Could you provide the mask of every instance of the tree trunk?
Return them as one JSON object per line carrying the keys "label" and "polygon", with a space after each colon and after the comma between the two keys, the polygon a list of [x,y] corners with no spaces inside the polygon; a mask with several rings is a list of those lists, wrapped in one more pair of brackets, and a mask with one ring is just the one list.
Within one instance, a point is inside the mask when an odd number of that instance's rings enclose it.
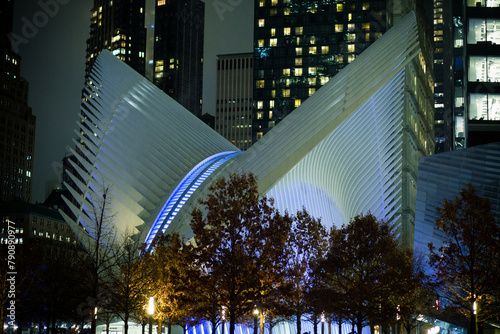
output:
{"label": "tree trunk", "polygon": [[125,314],[124,321],[124,334],[128,334],[128,321],[129,317],[128,314]]}
{"label": "tree trunk", "polygon": [[296,316],[296,322],[297,330],[297,334],[302,334],[301,323],[301,314],[298,312]]}
{"label": "tree trunk", "polygon": [[230,314],[230,323],[229,334],[234,334],[235,330],[235,319],[236,321],[235,317],[234,312],[231,311]]}
{"label": "tree trunk", "polygon": [[146,323],[144,322],[141,323],[142,327],[142,334],[145,334],[145,331]]}

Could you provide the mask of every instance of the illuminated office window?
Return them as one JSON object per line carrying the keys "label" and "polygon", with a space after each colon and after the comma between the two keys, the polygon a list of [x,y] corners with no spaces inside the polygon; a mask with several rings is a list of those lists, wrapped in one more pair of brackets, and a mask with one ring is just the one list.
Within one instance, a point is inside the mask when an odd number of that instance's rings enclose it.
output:
{"label": "illuminated office window", "polygon": [[355,52],[355,44],[348,44],[347,47],[347,51],[350,52]]}
{"label": "illuminated office window", "polygon": [[[274,108],[275,104],[275,101],[274,100],[270,100],[269,102],[270,106],[270,108]],[[272,111],[270,111],[270,115],[272,115]],[[272,116],[268,117],[271,118],[272,118]]]}
{"label": "illuminated office window", "polygon": [[276,6],[278,4],[278,0],[271,0],[271,4],[272,6]]}
{"label": "illuminated office window", "polygon": [[500,57],[494,56],[471,56],[469,59],[469,68],[468,73],[469,77],[468,80],[472,82],[500,82]]}
{"label": "illuminated office window", "polygon": [[303,33],[303,27],[295,27],[295,34],[298,35],[302,35]]}
{"label": "illuminated office window", "polygon": [[329,80],[329,77],[321,77],[321,85],[322,85],[326,84]]}
{"label": "illuminated office window", "polygon": [[259,19],[258,22],[258,26],[260,27],[264,27],[265,23],[265,20],[263,19]]}
{"label": "illuminated office window", "polygon": [[264,47],[264,39],[259,39],[258,42],[258,47]]}
{"label": "illuminated office window", "polygon": [[299,107],[301,104],[301,99],[295,99],[294,105],[295,107]]}
{"label": "illuminated office window", "polygon": [[362,10],[369,10],[369,2],[363,2],[362,5]]}
{"label": "illuminated office window", "polygon": [[257,80],[256,83],[256,88],[264,88],[264,80]]}
{"label": "illuminated office window", "polygon": [[335,32],[343,32],[343,24],[335,24]]}
{"label": "illuminated office window", "polygon": [[342,12],[343,10],[343,4],[337,4],[336,8],[337,10],[337,12]]}
{"label": "illuminated office window", "polygon": [[469,19],[468,32],[468,44],[476,44],[479,42],[485,42],[487,41],[493,44],[500,44],[500,19],[487,19],[482,18],[478,19]]}
{"label": "illuminated office window", "polygon": [[277,38],[274,38],[270,39],[270,46],[273,47],[277,46]]}
{"label": "illuminated office window", "polygon": [[290,89],[283,89],[282,92],[283,97],[290,97]]}
{"label": "illuminated office window", "polygon": [[303,69],[301,68],[296,68],[294,72],[295,76],[302,76],[303,72]]}
{"label": "illuminated office window", "polygon": [[257,112],[257,116],[256,114],[257,119],[263,119],[263,112]]}
{"label": "illuminated office window", "polygon": [[308,84],[311,86],[315,86],[316,84],[316,78],[308,78]]}
{"label": "illuminated office window", "polygon": [[316,47],[309,47],[309,54],[316,54]]}
{"label": "illuminated office window", "polygon": [[470,102],[469,107],[469,120],[481,120],[496,121],[500,120],[500,94],[470,94],[469,99]]}
{"label": "illuminated office window", "polygon": [[257,109],[263,109],[263,101],[257,101]]}
{"label": "illuminated office window", "polygon": [[321,49],[322,54],[328,54],[329,52],[329,46],[322,46]]}
{"label": "illuminated office window", "polygon": [[290,68],[287,68],[283,69],[283,75],[286,76],[290,76],[291,70],[290,72]]}
{"label": "illuminated office window", "polygon": [[295,65],[298,66],[302,66],[302,58],[295,58]]}
{"label": "illuminated office window", "polygon": [[302,47],[297,47],[295,48],[296,54],[297,55],[302,55]]}
{"label": "illuminated office window", "polygon": [[283,11],[284,15],[290,15],[290,8],[284,8]]}
{"label": "illuminated office window", "polygon": [[284,36],[287,36],[291,34],[291,28],[289,27],[285,27],[284,29],[283,27],[283,32]]}
{"label": "illuminated office window", "polygon": [[308,92],[309,96],[313,95],[316,91],[316,88],[309,88]]}
{"label": "illuminated office window", "polygon": [[274,36],[272,37],[276,36],[276,29],[275,28],[271,28],[270,31],[271,36]]}
{"label": "illuminated office window", "polygon": [[308,72],[309,75],[316,75],[317,73],[317,68],[315,67],[309,67]]}

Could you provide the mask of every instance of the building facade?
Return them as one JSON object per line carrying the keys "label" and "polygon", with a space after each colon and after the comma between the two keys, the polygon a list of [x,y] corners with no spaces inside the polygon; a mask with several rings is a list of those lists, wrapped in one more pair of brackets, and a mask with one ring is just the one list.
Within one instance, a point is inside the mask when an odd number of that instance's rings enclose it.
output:
{"label": "building facade", "polygon": [[216,88],[216,117],[215,130],[218,132],[241,150],[246,150],[251,146],[252,142],[253,85],[253,53],[243,54],[219,55],[217,59]]}
{"label": "building facade", "polygon": [[434,56],[434,72],[435,78],[434,93],[435,125],[434,123],[436,141],[435,148],[436,153],[446,152],[454,149],[453,123],[453,115],[455,106],[449,97],[452,95],[454,84],[454,74],[453,68],[451,65],[454,57],[453,36],[453,23],[452,0],[434,0],[433,6],[434,34],[434,43],[435,47]]}
{"label": "building facade", "polygon": [[12,52],[8,37],[12,30],[13,0],[2,1],[0,12],[0,19],[2,31],[0,50],[0,176],[1,180],[0,189],[0,201],[20,200],[30,203],[32,196],[32,182],[33,176],[36,118],[28,104],[29,83],[20,75],[21,57],[17,54]]}
{"label": "building facade", "polygon": [[145,58],[146,46],[145,7],[145,0],[137,0],[133,1],[123,0],[95,0],[91,13],[90,36],[87,40],[86,61],[86,78],[88,77],[96,58],[103,49],[108,49],[116,56],[142,75],[145,75],[146,56]]}
{"label": "building facade", "polygon": [[500,2],[495,0],[485,0],[441,1],[435,0],[434,5],[435,19],[435,38],[439,43],[436,48],[436,61],[443,64],[442,80],[436,81],[436,92],[442,95],[436,105],[436,115],[443,113],[443,123],[446,129],[451,118],[451,131],[444,129],[442,138],[440,133],[436,133],[437,141],[445,141],[448,136],[452,139],[451,145],[446,145],[445,152],[450,146],[454,149],[461,149],[473,146],[500,141],[500,108],[497,101],[500,96],[500,52],[498,47],[500,35]]}
{"label": "building facade", "polygon": [[[482,145],[421,158],[419,162],[419,172],[417,206],[415,226],[415,240],[414,249],[416,253],[421,254],[425,259],[429,256],[428,243],[432,242],[437,249],[443,245],[444,233],[436,228],[435,222],[438,218],[437,208],[442,206],[444,199],[453,200],[469,182],[473,185],[479,196],[490,200],[492,212],[498,217],[500,213],[500,167],[500,142]],[[448,173],[441,173],[444,169]]]}
{"label": "building facade", "polygon": [[[2,225],[0,244],[7,244],[7,230],[8,226],[14,227],[16,238],[15,244],[23,244],[32,239],[40,239],[49,240],[55,244],[77,244],[77,239],[72,230],[57,210],[38,205],[27,203],[20,201],[13,201],[5,203],[1,206],[2,221]],[[7,224],[7,220],[14,223]]]}
{"label": "building facade", "polygon": [[165,0],[155,1],[155,29],[154,52],[154,72],[153,83],[187,109],[197,116],[201,116],[203,68],[204,20],[205,4],[200,0],[185,0],[181,1]]}
{"label": "building facade", "polygon": [[386,0],[360,2],[348,1],[305,1],[283,0],[256,0],[255,4],[254,33],[254,55],[255,59],[254,74],[255,102],[253,140],[258,140],[281,120],[313,94],[331,78],[348,64],[368,46],[387,30],[386,7]]}

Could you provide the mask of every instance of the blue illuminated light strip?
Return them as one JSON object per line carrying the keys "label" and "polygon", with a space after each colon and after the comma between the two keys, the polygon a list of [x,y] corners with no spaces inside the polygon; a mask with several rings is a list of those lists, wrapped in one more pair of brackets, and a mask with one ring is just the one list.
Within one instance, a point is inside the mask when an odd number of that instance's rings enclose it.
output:
{"label": "blue illuminated light strip", "polygon": [[146,239],[147,248],[149,247],[159,231],[165,232],[167,228],[185,203],[200,185],[220,166],[235,156],[243,152],[228,151],[215,154],[207,158],[194,167],[184,178],[179,184],[166,202],[156,219]]}

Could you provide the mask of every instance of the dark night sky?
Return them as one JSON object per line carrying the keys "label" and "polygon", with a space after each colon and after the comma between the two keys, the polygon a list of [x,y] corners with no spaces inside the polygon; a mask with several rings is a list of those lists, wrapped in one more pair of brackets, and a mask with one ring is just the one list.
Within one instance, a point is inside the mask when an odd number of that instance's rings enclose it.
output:
{"label": "dark night sky", "polygon": [[[21,74],[30,82],[29,103],[37,120],[35,156],[33,202],[43,202],[48,192],[59,184],[61,160],[69,152],[68,148],[74,146],[71,141],[74,136],[80,104],[81,91],[83,87],[86,40],[88,38],[92,0],[16,0],[14,19],[14,50],[22,56]],[[215,84],[216,54],[250,52],[252,49],[252,34],[253,0],[206,0],[204,79],[204,111],[214,114],[215,104],[214,90]],[[147,20],[154,9],[154,0],[146,0]],[[57,9],[53,6],[44,9],[40,4],[58,4]]]}

